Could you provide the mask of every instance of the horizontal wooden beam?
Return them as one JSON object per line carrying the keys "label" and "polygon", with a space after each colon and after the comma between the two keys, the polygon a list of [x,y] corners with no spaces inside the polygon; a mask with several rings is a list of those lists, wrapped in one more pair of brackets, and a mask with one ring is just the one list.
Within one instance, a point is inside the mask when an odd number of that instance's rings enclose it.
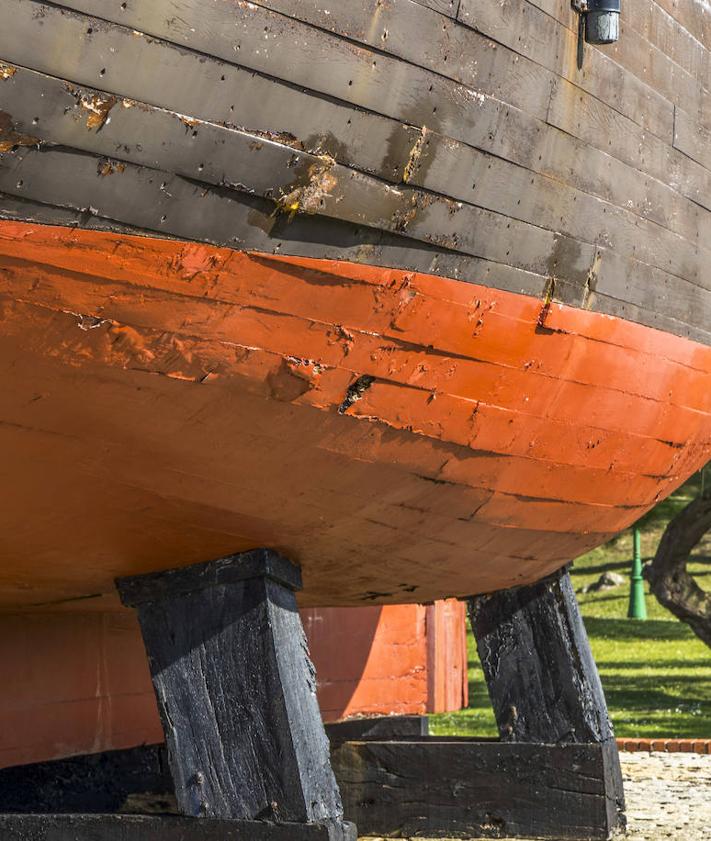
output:
{"label": "horizontal wooden beam", "polygon": [[615,798],[615,744],[540,745],[434,737],[413,740],[347,742],[332,751],[332,764],[340,785],[346,817],[357,822],[361,834],[394,837],[533,837],[557,839],[606,839],[623,823]]}
{"label": "horizontal wooden beam", "polygon": [[[282,824],[248,821],[231,821],[158,816],[116,815],[0,815],[0,837],[5,841],[87,841],[335,841],[334,828],[325,825],[286,823]],[[355,827],[351,827],[346,841],[356,841]]]}

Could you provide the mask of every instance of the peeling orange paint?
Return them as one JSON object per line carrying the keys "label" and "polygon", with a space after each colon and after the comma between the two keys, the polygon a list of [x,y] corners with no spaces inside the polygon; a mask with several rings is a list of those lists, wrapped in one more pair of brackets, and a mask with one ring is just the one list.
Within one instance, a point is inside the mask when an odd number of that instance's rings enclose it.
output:
{"label": "peeling orange paint", "polygon": [[[86,119],[86,129],[98,131],[104,124],[108,118],[111,110],[115,105],[117,100],[115,96],[106,95],[97,93],[90,95],[82,94],[76,92],[80,106],[89,113]],[[71,85],[67,84],[67,88],[71,93],[75,93],[74,89]]]}
{"label": "peeling orange paint", "polygon": [[[0,437],[26,460],[48,459],[57,475],[8,466],[18,506],[40,511],[29,544],[12,535],[6,562],[40,599],[110,591],[114,575],[174,565],[177,552],[187,563],[258,545],[275,545],[303,564],[306,583],[303,604],[387,603],[472,593],[534,580],[632,523],[708,458],[711,447],[711,347],[621,320],[548,301],[544,330],[540,326],[541,300],[446,278],[334,261],[247,253],[177,241],[4,222],[0,227],[0,339],[6,388],[0,400]],[[73,565],[76,546],[61,545],[49,498],[59,493],[68,523],[93,515],[100,546],[87,542],[81,571]],[[0,582],[0,604],[29,603],[31,592]]]}

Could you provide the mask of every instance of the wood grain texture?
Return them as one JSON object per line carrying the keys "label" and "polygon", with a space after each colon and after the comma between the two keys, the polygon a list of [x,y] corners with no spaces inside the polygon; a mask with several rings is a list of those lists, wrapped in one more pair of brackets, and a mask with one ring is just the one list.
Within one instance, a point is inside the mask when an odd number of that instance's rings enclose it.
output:
{"label": "wood grain texture", "polygon": [[[278,0],[239,5],[240,15],[224,27],[224,5],[181,3],[180,26],[166,14],[174,0],[155,5],[76,0],[53,7],[23,2],[13,8],[1,53],[63,78],[101,83],[104,92],[76,90],[74,105],[30,118],[32,80],[18,69],[5,79],[10,120],[7,144],[33,124],[41,142],[73,145],[97,155],[121,148],[126,156],[166,172],[281,198],[312,196],[317,200],[294,203],[300,211],[382,229],[483,260],[492,283],[510,284],[518,270],[542,278],[554,274],[553,298],[579,306],[595,306],[596,262],[605,276],[604,306],[664,328],[701,338],[708,305],[707,252],[709,173],[670,145],[674,107],[641,73],[620,74],[614,61],[599,50],[588,50],[591,69],[580,73],[570,60],[576,48],[572,14],[567,4],[510,0],[504,6],[460,4],[455,19],[407,0],[337,6],[327,14],[318,4]],[[138,106],[128,120],[119,110],[95,136],[80,130],[76,117],[87,102],[126,96],[164,108]],[[648,269],[664,272],[665,297],[677,311],[661,315],[662,302],[626,298],[630,280]],[[184,114],[251,127],[245,134],[203,124],[192,132],[198,143],[181,144]],[[341,161],[390,181],[403,180],[437,194],[437,198],[358,179]],[[65,183],[29,198],[53,205],[70,198]],[[71,39],[82,41],[82,61],[50,48],[53,41]],[[209,90],[234,90],[239,77],[241,89],[238,108],[210,95]],[[168,214],[153,215],[152,228],[182,235]],[[436,158],[466,176],[454,180],[429,165]],[[467,259],[443,258],[454,274],[467,274]],[[522,286],[540,294],[547,283],[518,275]],[[128,140],[143,135],[156,138],[156,153]],[[301,176],[287,169],[296,158],[295,145],[302,148]],[[48,90],[37,95],[37,105],[65,98]],[[265,31],[274,48],[258,49],[257,33]],[[415,47],[412,31],[428,33],[423,50]],[[154,67],[138,86],[133,67]],[[477,103],[477,119],[471,123],[462,107]],[[336,155],[336,166],[316,160],[323,151]],[[536,196],[536,208],[520,204],[520,195]],[[255,155],[254,131],[268,136]],[[176,82],[187,74],[201,83],[187,87]],[[282,179],[259,180],[259,174],[282,171]],[[692,307],[685,283],[699,285]],[[482,145],[471,174],[471,145]],[[276,113],[263,109],[267,88]],[[498,185],[486,177],[493,165],[498,171]],[[299,124],[274,123],[292,113]],[[397,77],[388,98],[378,92]],[[377,147],[388,151],[378,162],[371,155]],[[583,154],[591,177],[581,180]],[[304,47],[294,61],[293,50],[294,38]],[[321,65],[338,66],[338,73],[320,72]],[[370,142],[376,129],[383,132],[381,144]],[[216,229],[208,241],[226,243]],[[173,133],[167,155],[162,138]],[[248,232],[236,240],[252,246]],[[10,181],[25,183],[12,168]],[[144,125],[144,113],[153,114],[152,125]],[[337,189],[324,189],[324,181],[338,183]],[[318,98],[318,111],[305,105]],[[138,29],[165,40],[135,34]],[[696,323],[686,326],[682,311]],[[503,119],[508,131],[496,130]]]}
{"label": "wood grain texture", "polygon": [[117,586],[124,602],[137,607],[165,736],[178,805],[181,813],[198,817],[304,823],[329,822],[340,825],[343,815],[339,793],[329,764],[328,745],[316,700],[314,671],[294,598],[294,572],[285,560],[267,551],[243,554],[177,570],[119,580]]}
{"label": "wood grain texture", "polygon": [[608,831],[624,823],[624,794],[617,748],[600,679],[567,568],[531,586],[510,589],[472,598],[468,601],[470,618],[490,698],[502,742],[536,745],[582,744],[600,747],[603,766],[597,775],[605,795]]}
{"label": "wood grain texture", "polygon": [[395,837],[521,837],[606,839],[625,822],[613,795],[606,746],[597,744],[567,745],[513,744],[433,737],[427,740],[346,742],[333,751],[332,761],[342,789],[346,814],[358,822],[359,831],[371,835]]}
{"label": "wood grain texture", "polygon": [[0,815],[0,832],[4,841],[176,841],[253,841],[356,841],[355,829],[350,827],[344,835],[327,826],[315,824],[270,824],[262,822],[228,821],[210,819],[198,821],[188,818],[161,816],[153,817],[130,815]]}
{"label": "wood grain texture", "polygon": [[533,585],[476,597],[469,601],[470,618],[501,738],[505,741],[550,744],[607,742],[613,740],[613,733],[599,676],[579,610],[568,572],[562,571]]}
{"label": "wood grain texture", "polygon": [[[180,25],[168,13],[174,0],[153,4],[75,0],[53,5],[5,0],[9,25],[0,36],[0,55],[43,72],[41,79],[18,66],[4,74],[5,146],[25,136],[98,155],[97,169],[121,174],[127,161],[156,169],[161,185],[176,175],[235,193],[256,193],[277,204],[291,199],[297,213],[315,216],[303,228],[304,243],[275,241],[258,229],[227,238],[215,221],[191,236],[217,243],[354,259],[354,251],[328,245],[357,237],[373,248],[370,261],[421,269],[459,277],[480,269],[486,282],[585,307],[596,306],[704,341],[708,294],[709,172],[671,145],[675,104],[640,70],[620,69],[609,53],[591,48],[583,72],[576,68],[574,19],[566,3],[507,0],[507,4],[432,8],[406,0],[336,6],[327,13],[318,3],[274,0],[238,4],[239,16],[227,19],[223,3],[180,3]],[[32,176],[31,190],[12,161],[4,189],[32,201],[100,212],[110,222],[191,237],[174,213],[156,213],[161,203],[148,195],[142,202],[153,214],[120,208],[122,189],[102,184],[102,208],[67,189],[79,174],[61,180]],[[84,131],[80,115],[106,101],[124,103],[103,115],[100,131]],[[628,294],[649,272],[661,273],[663,293]],[[684,99],[692,126],[704,115],[689,93]],[[393,248],[377,248],[380,231],[405,238]],[[80,52],[54,50],[53,43],[82,42]],[[63,88],[65,78],[98,88]],[[373,227],[373,233],[357,234],[353,226]],[[26,149],[15,153],[28,168]],[[266,51],[258,46],[266,30]],[[597,276],[605,278],[597,297]],[[135,67],[152,68],[138,77]]]}
{"label": "wood grain texture", "polygon": [[[553,746],[519,745],[462,739],[428,738],[417,732],[402,733],[402,723],[380,719],[369,735],[361,726],[362,739],[332,742],[332,756],[349,812],[374,834],[417,834],[464,833],[468,837],[490,836],[493,828],[512,834],[606,838],[605,830],[622,822],[613,800],[604,794],[610,778],[607,750],[599,745]],[[13,810],[23,813],[77,811],[90,813],[115,808],[126,799],[135,809],[150,808],[161,802],[172,813],[172,780],[161,768],[165,763],[164,747],[144,746],[133,749],[0,771],[0,791]],[[358,721],[335,725],[342,735],[357,728]],[[518,796],[509,796],[514,786]]]}

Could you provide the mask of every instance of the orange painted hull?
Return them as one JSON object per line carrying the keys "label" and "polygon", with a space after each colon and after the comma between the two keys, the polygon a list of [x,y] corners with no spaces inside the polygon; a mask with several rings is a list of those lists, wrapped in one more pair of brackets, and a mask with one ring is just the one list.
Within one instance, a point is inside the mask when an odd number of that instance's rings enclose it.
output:
{"label": "orange painted hull", "polygon": [[112,607],[114,577],[186,564],[265,544],[280,549],[304,567],[304,606],[421,601],[484,592],[536,580],[635,521],[708,458],[711,439],[711,348],[623,320],[461,281],[334,261],[262,255],[169,240],[5,222],[0,223],[0,364],[5,385],[0,402],[4,505],[0,603],[12,609],[81,599],[81,607]]}
{"label": "orange painted hull", "polygon": [[[137,620],[131,612],[86,613],[75,612],[0,615],[0,660],[5,687],[0,696],[0,768],[80,754],[99,752],[161,742],[163,736]],[[467,662],[463,603],[439,602],[428,608],[412,605],[378,607],[307,609],[301,613],[317,672],[319,704],[326,722],[355,715],[420,714],[458,709],[467,702]]]}

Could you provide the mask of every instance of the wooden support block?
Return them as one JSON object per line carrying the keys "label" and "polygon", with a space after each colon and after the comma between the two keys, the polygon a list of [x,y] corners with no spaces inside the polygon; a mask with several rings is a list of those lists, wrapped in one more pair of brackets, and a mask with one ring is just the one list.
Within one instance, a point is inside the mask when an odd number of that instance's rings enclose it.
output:
{"label": "wooden support block", "polygon": [[119,580],[117,584],[123,602],[137,609],[163,725],[179,811],[185,815],[213,818],[301,823],[331,823],[337,832],[344,827],[341,798],[329,762],[329,747],[317,703],[315,675],[293,593],[300,585],[299,569],[269,550],[257,550],[194,566]]}
{"label": "wooden support block", "polygon": [[502,740],[551,744],[601,742],[612,739],[613,733],[601,684],[568,572],[564,570],[534,584],[469,599],[469,612],[480,658]]}
{"label": "wooden support block", "polygon": [[[206,819],[200,820],[183,817],[120,815],[0,815],[0,838],[4,841],[339,841],[343,837],[336,832],[333,825],[293,823],[274,824],[263,822]],[[348,841],[357,841],[354,829],[348,836]]]}
{"label": "wooden support block", "polygon": [[424,740],[347,742],[334,749],[331,761],[341,787],[346,815],[356,822],[362,835],[398,837],[535,837],[557,839],[607,839],[618,826],[616,801],[609,782],[613,747],[609,743],[552,745],[508,743],[432,737]]}
{"label": "wooden support block", "polygon": [[609,813],[607,823],[610,830],[625,827],[623,782],[615,738],[598,672],[567,568],[534,584],[470,598],[468,602],[470,618],[501,739],[505,742],[544,745],[582,744],[603,746],[603,780]]}
{"label": "wooden support block", "polygon": [[429,736],[429,721],[427,716],[410,715],[370,717],[355,718],[327,724],[325,729],[330,743],[332,747],[347,741],[378,740],[397,740],[405,738],[419,738]]}

